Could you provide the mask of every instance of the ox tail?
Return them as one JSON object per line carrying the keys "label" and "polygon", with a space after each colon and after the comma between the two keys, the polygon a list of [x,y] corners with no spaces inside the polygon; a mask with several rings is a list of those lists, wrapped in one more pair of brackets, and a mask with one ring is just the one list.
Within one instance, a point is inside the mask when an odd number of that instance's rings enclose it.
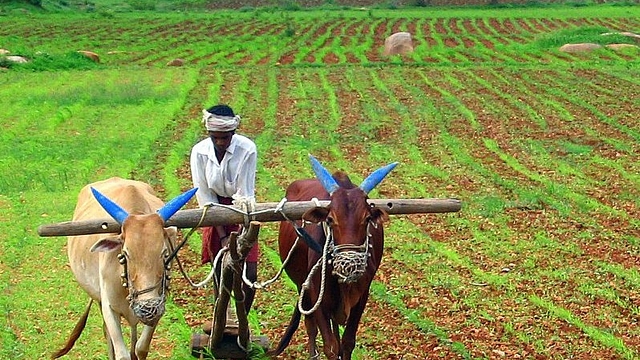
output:
{"label": "ox tail", "polygon": [[76,341],[77,341],[85,327],[89,314],[93,301],[93,299],[91,299],[88,304],[85,311],[74,328],[65,346],[52,355],[52,359],[56,359],[67,354],[73,347]]}
{"label": "ox tail", "polygon": [[293,336],[299,325],[301,317],[301,314],[297,306],[296,306],[293,314],[289,324],[282,338],[278,344],[277,348],[270,350],[266,353],[267,356],[274,357],[280,355],[286,348],[289,344]]}

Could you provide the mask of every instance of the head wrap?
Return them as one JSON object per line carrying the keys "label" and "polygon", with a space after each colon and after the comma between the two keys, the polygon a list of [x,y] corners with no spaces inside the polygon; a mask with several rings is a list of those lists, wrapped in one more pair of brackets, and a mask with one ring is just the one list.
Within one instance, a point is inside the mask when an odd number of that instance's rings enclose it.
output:
{"label": "head wrap", "polygon": [[240,120],[240,116],[237,115],[233,116],[224,116],[210,113],[206,110],[203,110],[203,122],[207,130],[208,131],[227,132],[236,130],[239,124]]}

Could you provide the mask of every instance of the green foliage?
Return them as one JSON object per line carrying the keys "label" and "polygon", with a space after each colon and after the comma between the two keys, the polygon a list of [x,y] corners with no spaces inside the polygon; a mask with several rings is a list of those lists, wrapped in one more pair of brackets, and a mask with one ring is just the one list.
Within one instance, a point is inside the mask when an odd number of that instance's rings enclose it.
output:
{"label": "green foliage", "polygon": [[278,0],[278,5],[282,10],[291,11],[298,11],[302,10],[302,6],[295,0]]}
{"label": "green foliage", "polygon": [[562,141],[561,144],[565,151],[570,154],[579,155],[585,155],[590,153],[593,149],[593,147],[591,146],[580,144],[575,143],[568,141]]}
{"label": "green foliage", "polygon": [[593,1],[589,0],[571,0],[564,3],[565,5],[575,7],[584,7],[591,6],[595,3]]}
{"label": "green foliage", "polygon": [[431,0],[414,0],[412,1],[411,1],[410,5],[418,7],[426,7],[431,5]]}
{"label": "green foliage", "polygon": [[41,52],[21,55],[30,61],[26,63],[18,63],[12,62],[6,59],[0,58],[0,66],[11,68],[20,71],[45,71],[68,70],[74,69],[79,70],[96,69],[100,65],[85,56],[75,51],[71,51],[65,53],[52,55],[52,54]]}
{"label": "green foliage", "polygon": [[613,32],[605,27],[596,26],[598,27],[584,27],[562,30],[549,34],[544,35],[535,41],[535,46],[545,49],[548,48],[556,48],[569,43],[594,43],[603,45],[617,43],[630,43],[629,37],[617,34],[609,34]]}
{"label": "green foliage", "polygon": [[132,9],[136,10],[147,11],[155,10],[157,1],[153,0],[128,0],[128,2]]}

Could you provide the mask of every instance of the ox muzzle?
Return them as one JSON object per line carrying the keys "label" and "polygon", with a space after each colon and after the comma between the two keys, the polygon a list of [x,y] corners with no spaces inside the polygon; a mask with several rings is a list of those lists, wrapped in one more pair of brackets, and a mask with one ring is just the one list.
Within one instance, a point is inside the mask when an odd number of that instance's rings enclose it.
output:
{"label": "ox muzzle", "polygon": [[[166,295],[168,291],[170,278],[169,270],[171,265],[165,262],[164,270],[161,279],[153,286],[140,290],[135,289],[132,285],[129,276],[126,257],[122,254],[118,254],[119,263],[123,265],[122,281],[122,285],[128,289],[129,293],[127,299],[134,314],[143,324],[150,326],[155,326],[165,312]],[[140,295],[151,293],[155,291],[159,292],[157,296],[140,298]]]}
{"label": "ox muzzle", "polygon": [[[363,245],[345,244],[335,245],[332,232],[329,226],[325,226],[325,230],[329,244],[330,263],[332,264],[332,274],[338,278],[338,282],[347,284],[357,282],[365,273],[367,269],[368,260],[371,255],[370,251],[373,246],[370,240],[371,236],[370,227],[373,223],[369,221],[367,224],[366,237]],[[372,226],[376,227],[376,223]]]}

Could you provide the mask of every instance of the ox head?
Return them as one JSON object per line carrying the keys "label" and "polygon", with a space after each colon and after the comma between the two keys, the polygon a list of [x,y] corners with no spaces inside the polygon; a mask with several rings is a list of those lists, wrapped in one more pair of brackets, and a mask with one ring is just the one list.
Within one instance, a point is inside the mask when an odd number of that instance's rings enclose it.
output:
{"label": "ox head", "polygon": [[178,196],[165,204],[162,208],[151,214],[137,215],[132,215],[97,190],[92,187],[91,191],[98,202],[110,216],[121,225],[121,233],[116,236],[102,238],[92,246],[91,251],[104,252],[119,251],[118,260],[125,267],[122,274],[123,286],[128,288],[130,305],[138,319],[146,325],[154,325],[165,312],[165,292],[168,287],[169,273],[169,265],[165,262],[169,257],[175,243],[177,232],[175,227],[165,228],[165,222],[193,197],[198,188],[192,189]]}
{"label": "ox head", "polygon": [[[330,196],[330,202],[328,207],[317,207],[308,211],[303,215],[303,219],[313,222],[324,222],[328,225],[326,233],[332,253],[333,272],[341,282],[353,282],[358,280],[366,270],[367,260],[371,254],[370,250],[377,241],[382,248],[382,223],[388,219],[388,214],[383,210],[368,203],[368,193],[376,187],[396,166],[397,162],[386,165],[374,171],[357,186],[353,185],[347,177],[347,183],[337,181],[320,163],[316,158],[310,156],[311,163],[316,177]],[[378,263],[380,258],[382,249],[380,247],[376,256]]]}

